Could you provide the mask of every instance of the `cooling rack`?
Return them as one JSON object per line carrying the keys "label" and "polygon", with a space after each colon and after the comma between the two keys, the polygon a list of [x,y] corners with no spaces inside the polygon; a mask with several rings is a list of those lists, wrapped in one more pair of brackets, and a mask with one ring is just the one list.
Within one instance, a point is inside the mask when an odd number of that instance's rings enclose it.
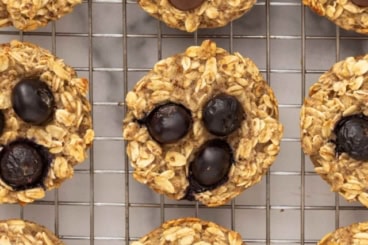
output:
{"label": "cooling rack", "polygon": [[[347,56],[364,54],[368,49],[367,37],[338,29],[335,25],[313,13],[295,0],[260,0],[249,13],[225,27],[211,30],[203,30],[190,34],[171,29],[149,16],[139,8],[134,0],[90,0],[76,7],[75,11],[56,22],[36,31],[24,33],[11,28],[0,29],[0,42],[6,42],[15,39],[33,42],[50,50],[75,68],[80,76],[87,77],[90,81],[89,99],[93,106],[93,115],[96,137],[87,161],[76,168],[74,178],[65,182],[59,190],[49,192],[44,199],[23,207],[16,205],[0,205],[0,219],[19,217],[34,221],[46,226],[70,245],[129,244],[169,219],[188,216],[195,216],[216,222],[221,225],[239,231],[247,244],[315,244],[324,234],[342,226],[355,222],[368,220],[368,213],[360,204],[346,202],[337,195],[329,191],[329,187],[313,171],[312,165],[301,151],[299,133],[299,110],[310,85],[335,62]],[[208,208],[193,202],[170,200],[156,194],[134,180],[124,150],[124,142],[121,135],[121,122],[124,115],[124,95],[159,59],[181,52],[188,46],[197,44],[206,39],[212,39],[220,46],[231,51],[236,51],[254,60],[275,92],[280,106],[280,118],[285,127],[280,154],[269,172],[260,183],[252,187],[227,205],[216,208]]]}

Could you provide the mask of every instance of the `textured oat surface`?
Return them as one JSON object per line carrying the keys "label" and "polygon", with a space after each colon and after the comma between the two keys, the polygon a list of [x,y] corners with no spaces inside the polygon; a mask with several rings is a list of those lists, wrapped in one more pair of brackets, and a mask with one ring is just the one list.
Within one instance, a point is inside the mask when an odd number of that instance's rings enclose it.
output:
{"label": "textured oat surface", "polygon": [[149,233],[138,241],[131,243],[131,245],[171,245],[209,245],[213,244],[222,245],[245,245],[239,233],[227,229],[212,222],[204,221],[197,218],[184,218],[180,219],[165,222],[158,228]]}
{"label": "textured oat surface", "polygon": [[366,223],[359,223],[353,224],[349,226],[340,228],[330,233],[325,236],[319,241],[318,245],[361,245],[368,244],[368,223],[364,222]]}
{"label": "textured oat surface", "polygon": [[[232,166],[228,175],[229,180],[224,184],[210,191],[194,194],[196,199],[209,206],[216,206],[224,204],[249,187],[260,181],[262,177],[274,161],[279,151],[283,128],[278,119],[278,111],[277,102],[271,89],[263,79],[256,65],[248,58],[243,57],[238,53],[230,54],[222,48],[217,48],[215,43],[211,41],[204,41],[201,46],[191,46],[184,52],[158,62],[151,71],[138,82],[132,91],[127,94],[126,103],[128,110],[124,122],[124,138],[127,142],[127,153],[134,170],[134,178],[140,182],[146,184],[159,193],[164,194],[175,199],[182,199],[185,195],[189,183],[187,177],[189,165],[200,146],[210,139],[214,138],[204,127],[201,119],[203,105],[214,96],[220,93],[225,93],[235,96],[241,104],[246,114],[246,119],[242,121],[241,127],[227,137],[226,140],[232,148],[235,162]],[[192,112],[193,124],[188,134],[175,144],[160,145],[151,138],[146,127],[139,124],[136,119],[141,119],[157,105],[169,101],[182,104]]]}
{"label": "textured oat surface", "polygon": [[368,163],[351,158],[348,154],[343,153],[338,156],[335,151],[335,144],[331,142],[335,137],[333,130],[335,125],[342,117],[362,113],[367,116],[368,112],[368,55],[360,57],[350,57],[335,64],[329,71],[322,75],[319,79],[310,89],[308,98],[306,98],[301,111],[301,130],[302,146],[306,154],[310,156],[315,167],[315,171],[323,177],[331,186],[333,191],[338,192],[349,201],[358,200],[368,208],[368,195],[367,191],[368,183]]}
{"label": "textured oat surface", "polygon": [[16,219],[0,221],[0,244],[3,245],[32,245],[64,245],[54,234],[44,227],[39,225],[32,222]]}
{"label": "textured oat surface", "polygon": [[0,0],[0,27],[12,25],[17,28],[21,30],[28,31],[33,30],[39,27],[45,26],[49,21],[56,20],[60,18],[64,15],[69,13],[73,10],[74,6],[81,3],[81,0]]}
{"label": "textured oat surface", "polygon": [[[92,142],[94,135],[90,113],[91,107],[85,96],[88,89],[88,83],[86,79],[77,77],[75,71],[61,60],[55,57],[49,52],[32,44],[13,41],[9,44],[3,44],[0,48],[0,108],[5,116],[5,126],[4,131],[0,138],[0,145],[5,145],[19,138],[28,139],[48,149],[54,156],[46,178],[43,183],[46,189],[52,189],[58,187],[64,180],[73,177],[73,166],[82,162],[86,159],[86,149]],[[52,120],[43,126],[33,126],[23,121],[15,114],[11,104],[11,90],[22,79],[28,77],[38,77],[48,85],[54,95],[56,108]],[[15,202],[28,203],[44,197],[46,191],[41,187],[20,191],[15,191],[0,179],[0,203],[11,203]]]}
{"label": "textured oat surface", "polygon": [[221,0],[205,0],[201,6],[191,11],[182,11],[172,6],[168,0],[138,0],[139,5],[147,12],[153,16],[165,22],[168,26],[189,32],[193,32],[200,28],[212,28],[224,26],[231,21],[238,18],[251,9],[254,4],[255,4],[256,0],[229,0],[225,1]]}
{"label": "textured oat surface", "polygon": [[348,30],[352,30],[360,33],[367,34],[368,32],[368,7],[361,7],[355,4],[350,0],[303,0],[303,3],[308,6],[318,14],[327,18],[332,21],[337,25],[344,29]]}

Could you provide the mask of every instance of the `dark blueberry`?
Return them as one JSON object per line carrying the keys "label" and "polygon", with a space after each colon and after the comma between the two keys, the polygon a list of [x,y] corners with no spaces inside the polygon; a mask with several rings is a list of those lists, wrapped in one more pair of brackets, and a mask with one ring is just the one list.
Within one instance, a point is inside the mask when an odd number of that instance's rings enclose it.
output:
{"label": "dark blueberry", "polygon": [[191,126],[192,122],[191,114],[184,106],[172,103],[166,103],[168,104],[161,105],[155,108],[147,117],[145,122],[149,132],[152,137],[158,142],[164,144],[172,143],[176,142],[185,136],[188,132]]}
{"label": "dark blueberry", "polygon": [[5,117],[2,111],[0,111],[0,135],[1,135],[5,127]]}
{"label": "dark blueberry", "polygon": [[190,173],[195,181],[200,185],[206,187],[210,187],[216,185],[220,182],[227,177],[230,167],[232,163],[232,158],[231,149],[229,145],[224,141],[219,139],[215,139],[209,141],[202,145],[190,166]]}
{"label": "dark blueberry", "polygon": [[361,7],[368,7],[368,0],[352,0],[352,2],[356,5],[360,6]]}
{"label": "dark blueberry", "polygon": [[54,97],[52,92],[45,82],[41,81],[38,79],[25,79],[17,83],[12,92],[12,102],[13,108],[15,112],[20,118],[26,122],[31,124],[38,125],[42,124],[46,122],[52,117],[54,110],[55,104]]}
{"label": "dark blueberry", "polygon": [[361,115],[354,115],[352,116],[344,117],[337,123],[335,127],[334,132],[336,136],[336,152],[339,153],[345,152],[351,157],[357,160],[368,161],[368,117]]}
{"label": "dark blueberry", "polygon": [[176,8],[183,11],[187,11],[195,9],[202,5],[202,3],[206,0],[169,0],[170,3]]}
{"label": "dark blueberry", "polygon": [[47,171],[48,167],[48,160],[45,156],[43,151],[43,147],[31,142],[25,141],[16,141],[8,145],[3,148],[0,155],[0,177],[5,183],[14,188],[18,190],[41,185]]}
{"label": "dark blueberry", "polygon": [[238,100],[234,97],[229,95],[223,94],[219,94],[207,102],[203,110],[203,121],[205,126],[209,132],[217,136],[225,136],[230,134],[240,127],[242,121],[245,117],[245,114],[241,105]]}

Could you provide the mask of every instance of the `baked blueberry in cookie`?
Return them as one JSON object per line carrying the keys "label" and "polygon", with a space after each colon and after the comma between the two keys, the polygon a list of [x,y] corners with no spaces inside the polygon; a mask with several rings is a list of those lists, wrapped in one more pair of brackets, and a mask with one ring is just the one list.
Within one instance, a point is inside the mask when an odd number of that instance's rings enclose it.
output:
{"label": "baked blueberry in cookie", "polygon": [[136,180],[147,185],[157,192],[174,199],[198,200],[208,206],[223,205],[260,180],[278,155],[283,128],[278,119],[278,111],[277,102],[271,89],[263,79],[254,63],[238,53],[230,54],[223,49],[217,47],[215,43],[207,40],[200,46],[191,46],[184,52],[159,61],[150,72],[139,81],[126,97],[127,112],[123,124],[123,135],[127,143],[127,154],[134,169],[133,175]]}
{"label": "baked blueberry in cookie", "polygon": [[44,187],[43,183],[42,183],[47,174],[52,158],[51,154],[48,153],[47,149],[40,145],[38,145],[29,140],[18,140],[4,146],[0,153],[0,177],[4,182],[15,190],[24,190],[36,187]]}
{"label": "baked blueberry in cookie", "polygon": [[344,117],[338,121],[334,128],[334,132],[336,136],[335,145],[336,143],[336,152],[339,154],[343,152],[347,153],[348,155],[357,160],[368,161],[368,118],[362,114],[355,115]]}
{"label": "baked blueberry in cookie", "polygon": [[219,94],[214,97],[207,102],[203,109],[203,121],[204,125],[209,132],[217,136],[226,136],[228,135],[240,127],[243,117],[246,116],[241,105],[236,97],[225,94]]}
{"label": "baked blueberry in cookie", "polygon": [[11,97],[12,103],[13,108],[16,114],[24,121],[31,124],[38,125],[42,124],[48,121],[53,115],[55,107],[54,97],[51,90],[46,83],[38,79],[31,79],[27,78],[20,81],[13,88]]}
{"label": "baked blueberry in cookie", "polygon": [[179,10],[186,11],[193,10],[201,6],[205,1],[206,0],[190,0],[186,1],[178,0],[169,0],[169,2],[171,5]]}
{"label": "baked blueberry in cookie", "polygon": [[162,21],[170,27],[189,32],[193,32],[201,28],[213,28],[225,26],[230,22],[241,17],[244,14],[250,10],[256,2],[255,0],[233,0],[223,1],[201,0],[167,0],[163,1],[157,0],[138,0],[138,4],[150,15]]}
{"label": "baked blueberry in cookie", "polygon": [[73,166],[86,160],[86,150],[92,142],[94,136],[90,113],[91,107],[85,96],[88,88],[88,80],[77,77],[75,71],[46,50],[29,43],[14,41],[0,46],[0,147],[0,203],[12,203],[17,202],[25,204],[44,197],[45,191],[59,187],[63,181],[73,176]]}
{"label": "baked blueberry in cookie", "polygon": [[191,200],[195,200],[194,194],[204,192],[208,190],[212,190],[229,180],[228,179],[228,174],[230,170],[231,164],[233,164],[233,160],[232,151],[229,145],[223,140],[218,139],[214,139],[205,143],[198,151],[192,162],[190,163],[188,176],[189,184],[186,195],[185,195],[184,199]]}
{"label": "baked blueberry in cookie", "polygon": [[208,189],[219,183],[221,181],[228,175],[229,170],[232,163],[232,155],[230,147],[225,141],[218,139],[214,139],[205,143],[198,151],[192,162],[190,164],[190,173],[193,177],[193,180],[197,182],[200,185],[208,188]]}
{"label": "baked blueberry in cookie", "polygon": [[359,201],[364,205],[368,207],[368,193],[366,187],[368,183],[366,178],[368,155],[368,109],[367,105],[368,75],[368,55],[356,57],[349,57],[333,65],[331,69],[322,75],[316,83],[311,86],[308,97],[306,98],[302,107],[300,121],[302,146],[305,154],[309,155],[317,173],[331,185],[331,190],[340,193],[347,201]]}
{"label": "baked blueberry in cookie", "polygon": [[166,103],[155,108],[146,118],[145,123],[150,134],[158,143],[165,144],[174,143],[184,137],[188,132],[190,128],[191,124],[191,116],[189,111],[184,107],[180,105],[172,103]]}
{"label": "baked blueberry in cookie", "polygon": [[352,0],[352,4],[353,3],[358,6],[363,7],[368,7],[368,1],[366,0]]}

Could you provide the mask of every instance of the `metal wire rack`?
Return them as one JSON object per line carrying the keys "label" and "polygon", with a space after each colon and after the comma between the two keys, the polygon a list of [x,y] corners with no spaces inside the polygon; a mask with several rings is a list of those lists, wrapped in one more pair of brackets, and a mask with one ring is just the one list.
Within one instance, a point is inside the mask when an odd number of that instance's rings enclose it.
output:
{"label": "metal wire rack", "polygon": [[[23,207],[16,205],[0,205],[0,219],[19,217],[37,222],[46,226],[70,245],[128,244],[169,219],[188,216],[197,216],[217,223],[240,232],[247,244],[314,244],[325,234],[340,226],[368,219],[368,212],[361,205],[348,203],[329,191],[329,187],[313,172],[312,165],[301,151],[298,125],[300,107],[310,85],[336,61],[348,56],[363,54],[368,50],[367,37],[338,29],[330,22],[314,14],[297,0],[260,0],[249,13],[225,27],[211,30],[203,30],[190,34],[170,29],[141,10],[134,0],[88,0],[76,8],[73,13],[39,30],[25,33],[9,28],[0,29],[0,42],[6,42],[13,39],[30,41],[50,50],[75,68],[81,76],[89,77],[90,83],[89,98],[93,105],[93,115],[96,137],[88,161],[76,168],[74,178],[64,183],[60,189],[48,193],[44,199]],[[122,102],[127,91],[160,59],[184,50],[187,46],[198,44],[205,39],[213,39],[222,47],[232,52],[237,51],[253,59],[273,88],[279,101],[281,120],[286,126],[280,155],[263,181],[249,189],[229,204],[218,208],[208,208],[193,202],[169,200],[152,192],[146,187],[134,181],[124,150],[124,142],[121,135],[121,121],[124,115]]]}

